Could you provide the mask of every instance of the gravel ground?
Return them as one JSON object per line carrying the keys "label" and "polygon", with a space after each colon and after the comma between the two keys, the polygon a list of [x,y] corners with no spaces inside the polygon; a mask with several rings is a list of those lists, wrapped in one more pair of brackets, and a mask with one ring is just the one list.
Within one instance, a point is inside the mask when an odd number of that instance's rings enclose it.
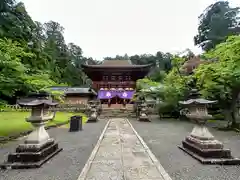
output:
{"label": "gravel ground", "polygon": [[[83,131],[76,132],[72,133],[68,132],[68,128],[55,128],[48,131],[50,135],[56,139],[59,143],[59,147],[63,147],[63,150],[40,168],[39,169],[21,170],[5,170],[7,171],[0,170],[0,180],[76,180],[80,174],[82,169],[87,161],[107,121],[105,120],[101,120],[96,123],[88,123],[83,127]],[[0,148],[0,157],[1,161],[6,159],[6,153],[10,151],[14,151],[16,147],[19,142],[12,142]]]}
{"label": "gravel ground", "polygon": [[[240,180],[240,166],[231,166],[209,165],[203,165],[181,150],[177,147],[185,137],[193,128],[193,124],[187,122],[174,120],[169,120],[154,120],[149,123],[139,122],[135,120],[130,120],[133,126],[149,147],[155,155],[165,169],[169,174],[173,180]],[[227,149],[229,147],[232,151],[232,155],[236,157],[240,157],[240,137],[238,133],[232,132],[228,132],[216,131],[215,129],[209,128],[212,133],[214,134],[217,139],[222,141]]]}

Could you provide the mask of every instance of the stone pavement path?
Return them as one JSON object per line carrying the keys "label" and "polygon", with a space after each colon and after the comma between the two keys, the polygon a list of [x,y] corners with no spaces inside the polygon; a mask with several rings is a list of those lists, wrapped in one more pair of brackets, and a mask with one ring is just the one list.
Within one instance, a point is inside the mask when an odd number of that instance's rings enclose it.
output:
{"label": "stone pavement path", "polygon": [[144,180],[172,180],[149,149],[145,143],[142,139],[133,128],[129,121],[127,119],[119,118],[113,118],[115,119],[110,119],[103,132],[101,136],[88,161],[82,171],[78,179],[79,180]]}

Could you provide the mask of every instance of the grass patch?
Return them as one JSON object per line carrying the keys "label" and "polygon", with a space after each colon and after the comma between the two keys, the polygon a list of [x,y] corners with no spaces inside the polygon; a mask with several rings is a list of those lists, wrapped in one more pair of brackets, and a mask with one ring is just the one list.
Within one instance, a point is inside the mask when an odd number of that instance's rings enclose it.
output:
{"label": "grass patch", "polygon": [[[30,112],[18,112],[14,111],[16,112],[0,112],[0,136],[7,136],[20,133],[25,131],[32,130],[33,128],[31,124],[31,123],[26,122],[25,119],[26,118],[30,116]],[[75,113],[61,112],[57,112],[54,120],[48,122],[47,126],[60,124],[65,122],[69,120],[71,116],[75,115],[79,115],[83,116],[83,123],[85,123],[87,119],[86,115],[85,115],[82,113]]]}

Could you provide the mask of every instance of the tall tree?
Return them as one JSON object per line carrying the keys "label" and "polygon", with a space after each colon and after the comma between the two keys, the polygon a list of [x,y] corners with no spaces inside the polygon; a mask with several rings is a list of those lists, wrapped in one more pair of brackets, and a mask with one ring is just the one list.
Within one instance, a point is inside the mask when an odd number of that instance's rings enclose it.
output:
{"label": "tall tree", "polygon": [[238,17],[239,11],[239,7],[235,8],[230,7],[228,1],[219,1],[213,4],[212,4],[206,8],[204,12],[199,16],[199,22],[198,33],[194,38],[195,45],[199,45],[203,50],[207,51],[213,48],[218,44],[226,40],[226,38],[230,35],[235,35],[240,33],[240,28],[239,15]]}
{"label": "tall tree", "polygon": [[69,63],[68,63],[65,71],[64,78],[67,83],[75,86],[79,86],[85,84],[86,76],[83,72],[81,66],[81,65],[86,63],[86,59],[83,57],[82,53],[82,49],[78,46],[73,43],[69,43],[68,46],[68,48],[70,59]]}
{"label": "tall tree", "polygon": [[224,110],[226,119],[229,121],[229,125],[236,126],[236,120],[235,116],[236,108],[238,97],[240,90],[240,36],[233,36],[228,38],[226,42],[220,44],[214,49],[205,55],[209,58],[216,58],[219,60],[211,64],[202,64],[196,69],[195,76],[197,79],[197,83],[202,93],[206,97],[211,98],[217,100],[222,109]]}
{"label": "tall tree", "polygon": [[48,74],[41,71],[35,72],[33,75],[30,70],[32,68],[22,63],[22,59],[28,59],[34,56],[34,54],[25,51],[23,47],[21,47],[19,43],[14,42],[11,40],[0,40],[0,59],[1,57],[0,66],[0,90],[1,98],[8,97],[14,97],[17,93],[24,94],[30,91],[37,91],[42,88],[51,85],[55,83],[49,78]]}
{"label": "tall tree", "polygon": [[12,38],[10,39],[16,40],[20,42],[29,41],[27,42],[31,41],[32,37],[32,30],[35,26],[34,22],[28,14],[23,3],[21,2],[17,3],[13,0],[5,0],[0,2],[0,38],[3,37]]}
{"label": "tall tree", "polygon": [[46,39],[45,50],[44,50],[48,55],[50,59],[50,64],[52,71],[52,78],[60,83],[61,83],[62,76],[64,73],[67,66],[69,62],[68,51],[67,46],[65,43],[65,41],[63,35],[64,28],[58,23],[53,21],[50,21],[46,23],[45,22],[44,27],[46,35]]}

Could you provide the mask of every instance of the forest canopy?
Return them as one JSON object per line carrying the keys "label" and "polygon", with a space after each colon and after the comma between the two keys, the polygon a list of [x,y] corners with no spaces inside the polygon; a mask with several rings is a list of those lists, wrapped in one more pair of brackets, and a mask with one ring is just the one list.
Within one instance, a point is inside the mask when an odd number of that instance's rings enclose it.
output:
{"label": "forest canopy", "polygon": [[[64,27],[56,21],[50,20],[44,23],[33,20],[25,8],[24,3],[14,0],[0,0],[0,71],[0,88],[1,102],[5,101],[9,103],[15,103],[17,97],[25,95],[30,92],[35,91],[39,91],[44,88],[55,85],[80,86],[87,86],[91,84],[89,78],[82,72],[81,64],[98,64],[101,62],[90,57],[84,57],[83,52],[80,46],[73,43],[66,43],[64,36]],[[225,1],[218,1],[207,8],[199,17],[198,33],[194,38],[195,44],[200,46],[204,51],[210,51],[216,47],[219,43],[225,42],[228,36],[233,35],[239,35],[240,30],[239,17],[239,8],[230,7],[229,3]],[[180,58],[170,53],[159,51],[154,54],[137,54],[132,56],[124,55],[117,55],[114,57],[105,57],[104,60],[131,60],[133,64],[153,64],[154,67],[148,76],[151,81],[171,83],[171,79],[181,82],[182,80],[173,77],[179,73],[179,67],[182,63],[195,56],[188,48],[185,55],[180,59],[181,63],[176,66],[176,60]],[[178,90],[183,90],[180,86]]]}

